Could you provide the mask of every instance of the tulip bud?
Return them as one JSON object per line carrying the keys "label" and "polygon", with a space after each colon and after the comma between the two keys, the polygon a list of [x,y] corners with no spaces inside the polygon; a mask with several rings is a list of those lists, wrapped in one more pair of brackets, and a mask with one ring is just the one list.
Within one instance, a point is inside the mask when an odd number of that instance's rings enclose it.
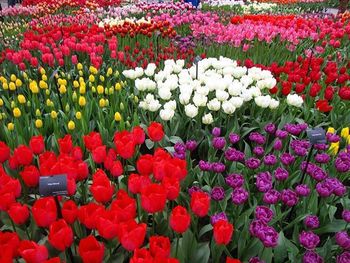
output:
{"label": "tulip bud", "polygon": [[17,107],[16,106],[16,105],[15,101],[11,101],[11,108]]}
{"label": "tulip bud", "polygon": [[69,112],[70,111],[70,107],[69,104],[66,104],[65,109],[66,112]]}
{"label": "tulip bud", "polygon": [[117,111],[114,115],[115,122],[116,121],[118,122],[121,121],[122,118],[120,113],[118,112]]}
{"label": "tulip bud", "polygon": [[28,100],[26,104],[29,108],[31,106],[31,102],[29,101]]}
{"label": "tulip bud", "polygon": [[4,105],[4,103],[2,99],[0,97],[0,107]]}
{"label": "tulip bud", "polygon": [[41,111],[38,109],[36,109],[36,113],[35,111],[37,117],[41,116]]}
{"label": "tulip bud", "polygon": [[110,87],[108,93],[109,95],[110,93],[110,95],[114,93],[114,91],[113,87]]}
{"label": "tulip bud", "polygon": [[14,129],[14,125],[11,121],[10,123],[8,123],[7,127],[9,131],[13,131]]}
{"label": "tulip bud", "polygon": [[43,124],[42,120],[38,119],[35,121],[35,125],[37,129],[38,127],[38,129],[42,127],[43,125]]}
{"label": "tulip bud", "polygon": [[72,95],[72,100],[75,102],[77,99],[77,93],[74,91]]}
{"label": "tulip bud", "polygon": [[120,91],[122,87],[120,83],[119,82],[115,84],[115,90],[119,91],[119,89]]}
{"label": "tulip bud", "polygon": [[80,120],[82,116],[81,112],[79,110],[78,113],[77,111],[75,115],[78,120]]}
{"label": "tulip bud", "polygon": [[120,106],[120,110],[123,111],[124,109],[125,108],[123,103],[121,101],[119,108]]}
{"label": "tulip bud", "polygon": [[70,130],[74,130],[75,128],[75,123],[73,121],[69,121],[68,124],[68,129]]}
{"label": "tulip bud", "polygon": [[46,95],[50,95],[50,90],[48,89],[45,90]]}
{"label": "tulip bud", "polygon": [[57,117],[57,112],[55,111],[51,111],[50,115],[52,119],[56,119]]}
{"label": "tulip bud", "polygon": [[139,102],[139,100],[137,96],[134,97],[134,102],[137,103]]}
{"label": "tulip bud", "polygon": [[13,110],[13,114],[15,118],[19,118],[21,115],[21,110],[17,107],[16,106]]}
{"label": "tulip bud", "polygon": [[125,123],[127,128],[131,128],[129,127],[131,126],[129,121],[125,121],[127,122]]}

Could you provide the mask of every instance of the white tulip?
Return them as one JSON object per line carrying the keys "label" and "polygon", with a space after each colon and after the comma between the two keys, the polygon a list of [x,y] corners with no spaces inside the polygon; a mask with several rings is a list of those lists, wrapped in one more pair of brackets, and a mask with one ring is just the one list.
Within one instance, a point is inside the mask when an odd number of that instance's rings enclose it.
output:
{"label": "white tulip", "polygon": [[205,114],[202,118],[202,123],[208,125],[214,122],[213,117],[211,113],[207,113],[209,114]]}
{"label": "white tulip", "polygon": [[229,114],[230,114],[234,113],[235,109],[236,109],[233,104],[229,101],[226,101],[222,103],[222,108],[224,112],[224,113]]}
{"label": "white tulip", "polygon": [[164,100],[169,100],[171,98],[172,94],[170,89],[164,87],[164,88],[158,90],[158,94],[161,99]]}
{"label": "white tulip", "polygon": [[193,97],[193,99],[192,99],[194,104],[198,107],[202,107],[206,106],[208,100],[207,96],[200,94],[196,92]]}
{"label": "white tulip", "polygon": [[239,108],[243,105],[244,101],[243,98],[239,97],[231,97],[229,101],[233,104],[235,108]]}
{"label": "white tulip", "polygon": [[212,111],[216,111],[220,110],[221,105],[220,101],[216,98],[215,98],[211,100],[210,100],[207,105],[208,109]]}
{"label": "white tulip", "polygon": [[228,90],[228,91],[231,96],[239,96],[241,93],[243,88],[242,83],[237,80],[235,80],[229,85]]}
{"label": "white tulip", "polygon": [[249,76],[247,75],[245,75],[241,77],[240,81],[242,84],[242,86],[246,88],[253,83],[253,79]]}
{"label": "white tulip", "polygon": [[239,79],[240,78],[246,74],[247,70],[247,68],[246,67],[242,67],[238,66],[240,67],[236,67],[233,73],[233,75],[234,77]]}
{"label": "white tulip", "polygon": [[159,113],[162,120],[167,121],[171,120],[174,117],[175,111],[170,109],[164,109],[160,110],[160,113]]}
{"label": "white tulip", "polygon": [[192,104],[189,104],[185,106],[185,113],[188,117],[193,118],[197,116],[198,112],[198,108]]}
{"label": "white tulip", "polygon": [[163,107],[165,108],[163,109],[167,109],[175,111],[177,106],[176,103],[176,101],[174,100],[170,101],[169,101],[165,103]]}
{"label": "white tulip", "polygon": [[276,109],[279,105],[279,101],[275,99],[271,98],[270,104],[269,107],[271,109]]}
{"label": "white tulip", "polygon": [[158,100],[155,100],[151,101],[148,105],[148,110],[152,112],[156,112],[161,106],[161,105]]}
{"label": "white tulip", "polygon": [[216,90],[216,98],[220,101],[225,101],[229,98],[229,94],[225,91],[221,90]]}
{"label": "white tulip", "polygon": [[269,107],[271,101],[271,97],[268,95],[264,96],[260,96],[256,97],[255,98],[254,100],[256,104],[260,107],[265,108]]}
{"label": "white tulip", "polygon": [[249,90],[254,98],[255,97],[261,96],[261,90],[258,88],[254,86],[252,86]]}
{"label": "white tulip", "polygon": [[187,105],[189,102],[191,97],[191,93],[185,92],[181,93],[180,92],[179,99],[180,103],[183,105]]}
{"label": "white tulip", "polygon": [[304,101],[303,101],[302,97],[298,96],[300,95],[294,94],[289,94],[287,97],[287,104],[297,107],[301,107],[302,106]]}

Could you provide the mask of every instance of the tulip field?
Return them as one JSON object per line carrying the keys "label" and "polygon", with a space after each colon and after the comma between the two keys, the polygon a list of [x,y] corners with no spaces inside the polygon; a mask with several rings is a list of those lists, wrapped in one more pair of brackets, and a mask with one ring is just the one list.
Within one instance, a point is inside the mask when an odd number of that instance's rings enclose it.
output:
{"label": "tulip field", "polygon": [[[350,23],[349,0],[251,0],[151,1],[99,0],[24,0],[12,7],[2,7],[0,14],[0,263],[98,263],[103,262],[120,263],[350,263]],[[340,6],[338,14],[328,10]]]}

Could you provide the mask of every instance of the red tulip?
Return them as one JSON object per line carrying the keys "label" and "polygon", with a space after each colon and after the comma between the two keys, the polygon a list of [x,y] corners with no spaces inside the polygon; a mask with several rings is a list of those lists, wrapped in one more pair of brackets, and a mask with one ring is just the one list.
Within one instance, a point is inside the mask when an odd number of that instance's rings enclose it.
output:
{"label": "red tulip", "polygon": [[150,246],[150,251],[151,255],[155,258],[168,258],[170,255],[171,249],[171,245],[170,241],[168,237],[158,236],[151,236],[149,240]]}
{"label": "red tulip", "polygon": [[350,87],[345,87],[347,86],[340,88],[338,93],[341,99],[346,100],[350,100]]}
{"label": "red tulip", "polygon": [[64,153],[68,154],[72,151],[73,147],[73,144],[72,139],[70,134],[66,135],[62,138],[58,139],[58,141],[60,153]]}
{"label": "red tulip", "polygon": [[170,215],[170,221],[169,219],[170,226],[175,232],[180,233],[184,233],[188,228],[190,224],[190,221],[191,219],[189,214],[185,208],[181,206],[176,206],[172,211]]}
{"label": "red tulip", "polygon": [[226,263],[240,263],[242,262],[238,259],[227,257],[226,259]]}
{"label": "red tulip", "polygon": [[153,259],[149,251],[145,248],[140,248],[142,249],[135,249],[132,258],[130,259],[130,263],[154,263]]}
{"label": "red tulip", "polygon": [[18,248],[20,241],[20,240],[17,233],[13,232],[1,232],[0,230],[0,247],[1,251],[0,256],[1,261],[0,262],[12,262],[13,259],[18,256],[17,248]]}
{"label": "red tulip", "polygon": [[83,262],[84,263],[98,263],[103,262],[104,254],[104,244],[97,241],[95,237],[90,235],[88,237],[81,239],[78,249],[80,255]]}
{"label": "red tulip", "polygon": [[99,164],[104,162],[107,154],[106,151],[106,146],[102,145],[103,146],[99,146],[92,150],[92,157],[95,163]]}
{"label": "red tulip", "polygon": [[112,176],[114,177],[118,177],[122,175],[123,173],[123,168],[122,163],[118,160],[114,161],[113,160],[112,166],[110,170]]}
{"label": "red tulip", "polygon": [[90,203],[86,205],[80,207],[78,211],[78,218],[80,222],[88,228],[90,229],[94,229],[96,228],[97,220],[98,215],[103,211],[104,211],[104,207],[100,205],[94,203]]}
{"label": "red tulip", "polygon": [[322,112],[328,112],[332,110],[333,108],[333,107],[329,105],[328,100],[318,100],[316,103],[316,108]]}
{"label": "red tulip", "polygon": [[120,189],[117,193],[117,197],[116,198],[111,204],[111,209],[115,214],[119,222],[123,222],[128,221],[134,218],[135,218],[136,214],[137,205],[136,204],[136,200],[130,197],[124,190]]}
{"label": "red tulip", "polygon": [[62,215],[65,220],[68,224],[73,224],[75,221],[78,215],[78,208],[74,201],[73,200],[69,200],[65,202],[62,207]]}
{"label": "red tulip", "polygon": [[4,142],[0,141],[0,163],[2,163],[9,159],[10,157],[10,149]]}
{"label": "red tulip", "polygon": [[129,131],[124,131],[120,132],[117,132],[114,137],[114,142],[116,146],[117,155],[118,153],[122,158],[127,159],[131,158],[134,155],[136,142],[135,142],[133,134],[128,132]]}
{"label": "red tulip", "polygon": [[132,174],[128,177],[128,188],[131,193],[135,194],[140,193],[142,189],[150,184],[151,184],[151,180],[148,175],[144,175]]}
{"label": "red tulip", "polygon": [[142,246],[146,233],[146,228],[147,228],[146,224],[142,223],[137,224],[135,220],[131,220],[127,222],[125,222],[120,224],[119,240],[124,248],[129,251],[132,251]]}
{"label": "red tulip", "polygon": [[41,263],[45,261],[48,257],[48,252],[47,248],[43,245],[39,245],[33,241],[26,240],[24,240],[20,242],[18,249],[18,251],[21,257],[28,263]]}
{"label": "red tulip", "polygon": [[93,176],[92,186],[91,184],[90,190],[94,198],[97,202],[105,203],[110,201],[113,195],[114,191],[114,187],[112,186],[110,181],[106,174],[101,170],[99,169]]}
{"label": "red tulip", "polygon": [[20,174],[26,186],[31,187],[35,187],[38,185],[39,181],[40,173],[36,166],[32,165],[27,165],[29,166],[25,166],[22,172],[20,172]]}
{"label": "red tulip", "polygon": [[71,228],[66,222],[63,218],[59,220],[54,222],[50,225],[48,239],[49,243],[56,249],[60,251],[63,251],[71,246],[73,242],[73,232]]}
{"label": "red tulip", "polygon": [[37,200],[35,202],[32,208],[32,213],[37,226],[42,227],[49,227],[55,220],[56,222],[57,214],[57,209],[55,201],[53,197],[45,197]]}
{"label": "red tulip", "polygon": [[84,143],[86,148],[90,151],[92,151],[98,147],[103,145],[102,139],[100,133],[96,132],[91,132],[87,135],[83,136]]}
{"label": "red tulip", "polygon": [[132,132],[135,143],[140,145],[144,143],[145,139],[145,133],[143,129],[139,126],[137,126],[133,128]]}
{"label": "red tulip", "polygon": [[149,154],[145,154],[145,155],[140,156],[136,163],[136,166],[139,173],[143,175],[149,175],[152,173],[153,169],[153,156]]}
{"label": "red tulip", "polygon": [[15,203],[11,205],[8,211],[8,213],[13,222],[19,225],[23,224],[28,220],[29,216],[29,210],[27,206],[19,203]]}
{"label": "red tulip", "polygon": [[14,154],[13,154],[15,158],[18,165],[28,165],[32,163],[33,155],[33,154],[30,148],[26,146],[22,145],[20,145],[14,150]]}
{"label": "red tulip", "polygon": [[119,226],[118,223],[120,223],[116,214],[114,211],[103,211],[97,218],[97,228],[99,235],[108,240],[115,238],[117,235],[119,230]]}
{"label": "red tulip", "polygon": [[210,206],[210,198],[208,194],[203,192],[197,191],[199,192],[194,192],[191,197],[191,203],[190,203],[192,211],[194,212],[197,216],[202,217],[206,216],[209,210]]}
{"label": "red tulip", "polygon": [[162,124],[155,122],[153,122],[149,125],[148,130],[148,134],[151,140],[155,142],[161,141],[164,136],[164,133]]}
{"label": "red tulip", "polygon": [[214,234],[214,238],[217,244],[222,245],[227,245],[231,240],[233,232],[234,229],[232,224],[231,224],[225,220],[220,220],[214,224],[213,228]]}
{"label": "red tulip", "polygon": [[142,189],[141,194],[141,203],[142,207],[146,212],[150,213],[154,213],[162,211],[164,209],[166,202],[166,192],[163,186],[162,185],[154,184],[150,184]]}
{"label": "red tulip", "polygon": [[33,153],[37,155],[42,153],[45,149],[45,146],[43,137],[40,135],[38,136],[33,136],[30,140],[29,145]]}

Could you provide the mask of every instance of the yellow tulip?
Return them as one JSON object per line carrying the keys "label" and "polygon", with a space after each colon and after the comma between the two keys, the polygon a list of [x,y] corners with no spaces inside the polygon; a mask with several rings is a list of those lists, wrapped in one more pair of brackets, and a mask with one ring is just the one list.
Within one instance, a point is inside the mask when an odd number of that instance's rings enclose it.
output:
{"label": "yellow tulip", "polygon": [[46,74],[46,72],[44,68],[40,68],[40,74],[42,75]]}
{"label": "yellow tulip", "polygon": [[72,100],[75,102],[77,99],[77,93],[74,91],[72,95]]}
{"label": "yellow tulip", "polygon": [[50,115],[52,119],[56,119],[57,117],[57,112],[55,111],[51,111]]}
{"label": "yellow tulip", "polygon": [[8,90],[8,88],[9,88],[7,83],[3,83],[2,86],[3,84],[3,88],[4,90]]}
{"label": "yellow tulip", "polygon": [[92,85],[91,90],[94,94],[96,92],[96,88],[93,86]]}
{"label": "yellow tulip", "polygon": [[0,98],[0,106],[1,108],[4,104],[3,100]]}
{"label": "yellow tulip", "polygon": [[343,128],[341,131],[341,137],[345,138],[343,139],[347,139],[347,138],[349,135],[349,127],[345,127],[347,128]]}
{"label": "yellow tulip", "polygon": [[36,128],[42,128],[43,124],[42,120],[38,119],[35,121],[35,124]]}
{"label": "yellow tulip", "polygon": [[80,70],[79,72],[79,76],[83,76],[83,71]]}
{"label": "yellow tulip", "polygon": [[14,129],[14,124],[11,122],[7,124],[7,127],[9,131],[13,131]]}
{"label": "yellow tulip", "polygon": [[109,96],[110,95],[114,93],[114,91],[113,87],[110,87],[108,91]]}
{"label": "yellow tulip", "polygon": [[73,84],[74,88],[78,88],[80,86],[78,81],[74,80],[76,81],[73,81]]}
{"label": "yellow tulip", "polygon": [[11,74],[10,79],[12,82],[15,82],[17,78],[14,74]]}
{"label": "yellow tulip", "polygon": [[122,87],[120,83],[119,82],[115,84],[115,90],[119,91],[119,89],[120,91]]}
{"label": "yellow tulip", "polygon": [[334,134],[335,133],[335,129],[333,127],[329,127],[327,130],[327,133],[331,133]]}
{"label": "yellow tulip", "polygon": [[75,125],[74,121],[69,121],[68,124],[68,129],[70,130],[74,130],[75,129]]}
{"label": "yellow tulip", "polygon": [[40,80],[39,83],[39,87],[42,89],[47,89],[48,87],[47,83],[43,80]]}
{"label": "yellow tulip", "polygon": [[67,89],[66,90],[66,86],[62,85],[59,87],[59,92],[62,94],[66,93]]}
{"label": "yellow tulip", "polygon": [[78,113],[77,111],[75,115],[78,120],[80,120],[82,116],[81,112],[78,111]]}
{"label": "yellow tulip", "polygon": [[106,102],[105,99],[101,98],[99,101],[99,106],[102,108],[106,106]]}
{"label": "yellow tulip", "polygon": [[79,99],[78,103],[80,104],[78,105],[82,107],[86,105],[86,100],[84,96],[80,96]]}
{"label": "yellow tulip", "polygon": [[111,67],[109,67],[107,71],[107,76],[109,76],[113,74],[113,71]]}
{"label": "yellow tulip", "polygon": [[16,106],[13,110],[13,113],[14,117],[19,118],[21,115],[21,110],[17,107]]}
{"label": "yellow tulip", "polygon": [[58,85],[64,85],[63,82],[63,81],[60,77],[58,80]]}
{"label": "yellow tulip", "polygon": [[16,87],[15,83],[11,81],[9,84],[9,89],[12,91],[16,90]]}
{"label": "yellow tulip", "polygon": [[99,85],[97,87],[97,93],[99,94],[103,94],[104,93],[104,89],[103,86]]}
{"label": "yellow tulip", "polygon": [[89,76],[89,81],[92,82],[96,81],[95,80],[95,77],[92,75]]}
{"label": "yellow tulip", "polygon": [[39,89],[36,81],[31,81],[29,85],[29,87],[33,94],[34,93],[38,93],[39,91]]}
{"label": "yellow tulip", "polygon": [[118,112],[117,111],[114,115],[115,122],[116,121],[118,122],[121,121],[122,118],[120,113]]}
{"label": "yellow tulip", "polygon": [[16,87],[21,87],[22,85],[22,81],[19,79],[18,78],[15,82]]}
{"label": "yellow tulip", "polygon": [[36,113],[35,111],[37,117],[41,116],[41,111],[38,109],[36,109]]}
{"label": "yellow tulip", "polygon": [[50,90],[48,89],[46,89],[45,92],[46,95],[50,95]]}
{"label": "yellow tulip", "polygon": [[18,98],[18,102],[21,104],[25,104],[26,102],[26,97],[25,99],[24,95],[20,94],[19,96],[18,94],[17,100]]}
{"label": "yellow tulip", "polygon": [[84,83],[85,84],[84,78],[80,77],[79,78],[79,83]]}
{"label": "yellow tulip", "polygon": [[330,154],[335,155],[338,153],[339,149],[339,142],[334,142],[336,143],[331,143],[331,146],[330,144],[329,150]]}
{"label": "yellow tulip", "polygon": [[77,64],[77,69],[80,70],[84,69],[83,68],[83,65],[80,63]]}
{"label": "yellow tulip", "polygon": [[43,74],[45,75],[41,75],[43,76],[41,77],[43,81],[45,81],[46,82],[48,78],[47,79],[47,75]]}
{"label": "yellow tulip", "polygon": [[81,94],[85,94],[86,92],[86,88],[85,83],[83,86],[82,83],[79,89],[79,93]]}
{"label": "yellow tulip", "polygon": [[105,81],[105,77],[103,75],[99,75],[101,76],[99,77],[101,82],[104,82]]}
{"label": "yellow tulip", "polygon": [[25,72],[23,72],[23,78],[27,80],[28,78],[27,73]]}

